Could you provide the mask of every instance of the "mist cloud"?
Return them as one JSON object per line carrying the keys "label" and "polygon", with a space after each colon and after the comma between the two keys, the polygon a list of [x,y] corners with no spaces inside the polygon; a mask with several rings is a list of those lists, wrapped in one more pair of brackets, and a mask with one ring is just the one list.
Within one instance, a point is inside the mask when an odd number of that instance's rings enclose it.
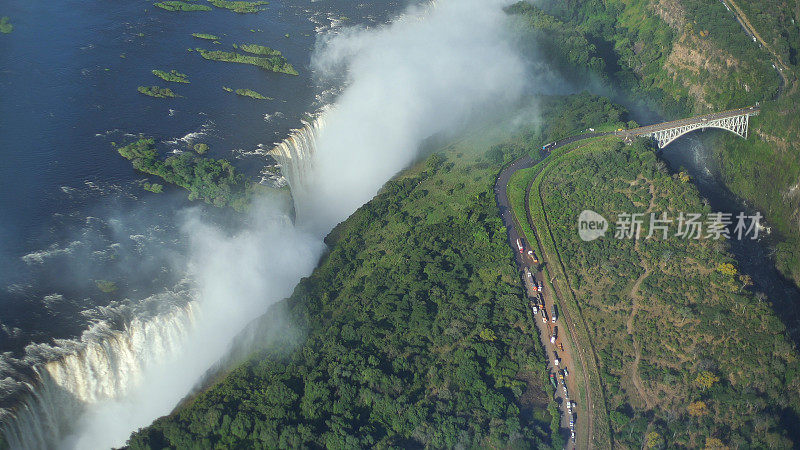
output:
{"label": "mist cloud", "polygon": [[509,2],[502,0],[443,0],[434,4],[409,9],[403,17],[390,25],[376,29],[353,28],[319,41],[312,63],[321,77],[335,77],[345,71],[348,86],[325,118],[326,124],[318,135],[313,172],[307,176],[310,186],[300,201],[299,213],[302,220],[316,224],[321,231],[329,229],[371,198],[384,183],[416,158],[422,141],[429,136],[455,129],[489,109],[513,103],[523,92],[527,81],[525,64],[511,43],[508,18],[502,8]]}
{"label": "mist cloud", "polygon": [[196,281],[198,313],[192,330],[182,340],[180,352],[167,360],[147,365],[136,388],[121,399],[94,405],[81,422],[81,430],[66,443],[79,448],[94,448],[121,444],[132,430],[149,424],[154,418],[168,413],[214,363],[224,356],[237,333],[274,303],[288,296],[301,277],[311,273],[324,248],[322,237],[375,194],[384,183],[418,157],[422,140],[436,134],[450,132],[485,113],[515,102],[523,94],[527,80],[525,66],[507,37],[508,19],[502,9],[506,0],[443,0],[435,4],[411,8],[404,17],[387,26],[375,29],[349,29],[319,42],[313,57],[313,66],[321,77],[334,77],[346,73],[347,86],[333,108],[326,115],[326,124],[318,135],[315,158],[304,189],[293,190],[300,226],[292,226],[278,204],[268,201],[252,213],[251,226],[233,235],[206,223],[191,213],[183,230],[191,239],[191,273]]}
{"label": "mist cloud", "polygon": [[[289,296],[301,277],[309,275],[325,247],[321,240],[294,227],[286,213],[285,202],[267,198],[255,205],[244,230],[231,234],[202,220],[197,210],[189,210],[182,231],[191,240],[189,272],[196,285],[197,295],[192,326],[183,333],[172,336],[139,336],[144,345],[159,346],[159,339],[181,340],[168,344],[178,348],[163,361],[145,361],[141,373],[130,380],[137,385],[121,398],[92,405],[78,425],[78,433],[67,438],[61,447],[84,448],[105,448],[122,445],[133,430],[150,424],[155,418],[167,414],[201,379],[208,369],[225,356],[235,338],[249,322],[265,313],[270,305]],[[164,330],[169,324],[159,324]]]}

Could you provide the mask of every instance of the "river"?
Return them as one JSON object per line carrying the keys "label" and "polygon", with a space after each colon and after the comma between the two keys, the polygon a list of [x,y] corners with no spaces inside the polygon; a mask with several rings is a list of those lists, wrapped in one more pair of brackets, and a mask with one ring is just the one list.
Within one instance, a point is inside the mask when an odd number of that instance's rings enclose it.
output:
{"label": "river", "polygon": [[[151,358],[187,350],[179,345],[188,327],[213,315],[232,320],[226,338],[236,334],[238,325],[263,309],[263,303],[285,297],[296,280],[312,270],[322,244],[291,228],[277,207],[256,230],[249,230],[247,221],[208,207],[193,208],[184,191],[167,187],[162,195],[145,192],[140,183],[148,179],[115,153],[112,144],[134,140],[139,133],[154,137],[164,152],[189,151],[192,143],[210,144],[209,157],[226,157],[253,179],[273,160],[263,154],[339,93],[316,79],[309,64],[317,35],[345,24],[384,24],[402,5],[396,3],[356,4],[343,0],[317,1],[272,1],[261,14],[244,14],[218,9],[208,12],[167,12],[142,1],[114,4],[99,0],[39,5],[19,0],[7,0],[0,14],[9,16],[16,29],[9,35],[0,35],[0,140],[5,150],[0,179],[0,315],[0,417],[36,391],[38,403],[33,401],[24,433],[54,428],[34,442],[45,445],[69,432],[69,416],[55,424],[36,421],[48,416],[35,405],[99,403],[135,382]],[[448,89],[465,90],[477,85],[469,70],[459,70],[462,78],[436,80],[439,74],[392,68],[418,92],[386,93],[379,106],[415,99],[419,114],[408,108],[395,116],[377,117],[371,102],[349,105],[359,113],[331,118],[338,129],[348,131],[368,119],[379,123],[359,158],[384,158],[371,150],[386,142],[383,130],[422,133],[411,139],[395,141],[389,152],[396,157],[373,178],[352,204],[361,204],[383,182],[415,157],[407,148],[453,124],[441,121],[466,109]],[[204,60],[189,48],[230,49],[233,43],[255,43],[280,49],[301,74],[297,78],[252,67]],[[673,167],[686,166],[713,209],[736,212],[741,206],[708,175],[704,148],[688,137],[675,143],[663,154]],[[733,246],[743,272],[753,275],[756,290],[763,291],[775,303],[795,301],[799,296],[764,262],[765,243],[747,242]],[[136,91],[137,86],[166,85],[150,73],[152,69],[177,70],[188,75],[191,83],[170,85],[182,97],[168,100],[147,98]],[[230,277],[213,286],[189,282],[222,271],[233,258],[247,258],[261,265],[253,271]],[[121,426],[143,425],[171,408],[194,380],[179,386],[161,385],[168,394],[157,408]],[[498,56],[495,47],[472,46],[462,59],[446,62],[462,69],[474,66],[474,49],[487,52],[486,61]],[[222,294],[199,316],[193,301],[199,292]],[[275,100],[261,101],[236,96],[221,87],[253,89]],[[448,51],[429,39],[431,52],[418,55],[424,65]],[[217,236],[226,246],[217,247],[192,239],[197,231]],[[191,362],[201,373],[213,360],[186,361],[178,358],[174,366],[157,368],[163,372]],[[242,229],[271,246],[254,249],[250,241],[230,232]],[[111,404],[96,411],[109,416],[126,413],[126,404]],[[223,346],[209,334],[197,338],[194,347]],[[112,368],[104,383],[94,383],[83,376]],[[394,73],[374,72],[369,86],[379,86]],[[219,35],[219,44],[192,37],[193,32]],[[510,89],[485,90],[485,99],[500,99]],[[484,24],[479,22],[469,34],[459,30],[448,38],[478,35]],[[118,289],[107,293],[100,291],[97,281],[113,281]],[[320,229],[331,226],[350,205],[336,210]],[[508,63],[491,76],[516,78]],[[190,249],[199,247],[214,259],[192,257]],[[355,168],[352,180],[362,180],[352,162],[331,169]],[[106,425],[102,417],[93,417],[93,430]],[[424,90],[430,79],[441,81],[436,89]],[[187,208],[196,216],[187,229]],[[266,261],[258,252],[282,256]],[[419,30],[436,36],[437,27]],[[439,105],[453,109],[439,115]],[[225,302],[236,297],[236,309]],[[344,139],[344,132],[328,140]],[[116,433],[125,437],[130,427]]]}
{"label": "river", "polygon": [[[318,36],[346,25],[376,26],[399,14],[403,5],[396,1],[358,4],[344,0],[314,1],[271,1],[261,13],[241,14],[215,7],[212,11],[172,12],[154,7],[152,2],[139,0],[117,4],[101,0],[58,2],[46,5],[18,0],[7,0],[0,8],[0,15],[10,17],[14,32],[0,35],[0,141],[4,150],[0,171],[0,421],[4,422],[37,385],[55,376],[75,390],[68,396],[46,390],[36,395],[54,395],[62,402],[97,401],[124,388],[148,358],[174,351],[188,326],[195,320],[192,302],[200,288],[190,281],[197,271],[190,268],[192,237],[185,228],[187,211],[234,231],[247,226],[247,218],[231,217],[227,212],[188,201],[186,190],[166,186],[162,195],[143,191],[142,181],[159,181],[137,172],[112,147],[135,140],[140,134],[154,138],[163,153],[189,152],[193,143],[209,144],[208,156],[228,159],[249,177],[258,180],[264,167],[276,162],[264,154],[314,112],[333,100],[338,91],[316,79],[309,62]],[[261,44],[280,50],[301,75],[289,76],[246,65],[209,61],[189,49],[232,50],[232,44]],[[173,99],[153,99],[137,92],[137,86],[168,86],[181,96]],[[190,84],[167,83],[150,73],[155,69],[187,73]],[[223,86],[252,89],[273,99],[264,102],[224,91]],[[84,376],[110,369],[115,375],[102,383]],[[281,217],[271,216],[264,228],[274,233],[283,226]],[[218,43],[193,37],[192,32],[218,35]],[[103,280],[115,283],[113,293],[100,290]],[[298,264],[298,276],[310,270],[307,264]],[[275,289],[275,297],[288,295],[285,289]]]}

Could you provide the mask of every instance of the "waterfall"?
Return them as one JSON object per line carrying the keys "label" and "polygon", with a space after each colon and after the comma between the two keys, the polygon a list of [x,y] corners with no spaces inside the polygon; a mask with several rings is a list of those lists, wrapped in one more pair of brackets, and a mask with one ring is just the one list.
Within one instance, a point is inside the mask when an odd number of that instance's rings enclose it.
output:
{"label": "waterfall", "polygon": [[143,370],[152,363],[175,354],[179,350],[194,322],[196,304],[191,302],[182,306],[173,306],[170,311],[150,317],[135,317],[121,331],[114,331],[105,323],[97,323],[78,345],[78,349],[59,358],[34,366],[35,378],[34,383],[28,383],[29,394],[14,410],[9,412],[2,427],[2,432],[11,448],[37,449],[42,448],[56,448],[71,431],[76,418],[91,405],[104,400],[123,397],[133,387],[140,383]]}
{"label": "waterfall", "polygon": [[310,122],[303,122],[303,127],[292,131],[289,137],[277,144],[267,153],[274,157],[280,165],[283,176],[289,181],[293,196],[302,196],[304,191],[308,188],[307,184],[304,180],[304,176],[310,173],[316,149],[316,141],[325,123],[324,114],[320,114]]}
{"label": "waterfall", "polygon": [[[88,445],[76,432],[86,426],[82,421],[86,416],[105,413],[109,401],[119,400],[121,404],[141,393],[142,386],[154,382],[149,377],[161,370],[159,366],[187,360],[198,347],[210,347],[204,343],[236,338],[250,320],[261,315],[269,304],[288,296],[296,283],[311,272],[324,246],[320,240],[295,229],[275,204],[273,224],[263,224],[276,236],[275,244],[256,250],[257,254],[274,252],[269,273],[273,274],[278,285],[250,300],[239,299],[232,309],[241,311],[223,319],[233,330],[222,339],[210,336],[209,327],[231,310],[228,298],[222,304],[211,302],[202,296],[205,274],[197,274],[196,283],[202,293],[183,291],[181,300],[154,297],[140,302],[149,305],[124,314],[130,320],[113,320],[98,322],[78,341],[58,341],[56,347],[47,348],[25,383],[26,392],[13,408],[0,409],[0,433],[11,448],[42,449]],[[292,131],[291,135],[268,153],[280,164],[283,176],[289,181],[292,192],[304,190],[315,152],[315,141],[325,121],[319,117]],[[232,350],[225,342],[214,359],[201,358],[193,361],[195,375],[199,378],[221,360],[225,360],[225,349]],[[168,407],[172,407],[193,388],[190,380],[190,385],[175,387],[176,398]],[[157,412],[143,423],[132,424],[126,433],[146,424],[166,412]],[[302,256],[302,261],[285,261],[286,256],[298,251]],[[230,292],[243,283],[237,279],[221,291]],[[160,307],[161,313],[151,313],[146,310],[153,305]],[[127,324],[121,327],[112,330],[111,322]],[[240,249],[234,252],[239,258],[243,254]],[[254,292],[262,291],[260,283]],[[243,245],[250,250],[253,245]]]}

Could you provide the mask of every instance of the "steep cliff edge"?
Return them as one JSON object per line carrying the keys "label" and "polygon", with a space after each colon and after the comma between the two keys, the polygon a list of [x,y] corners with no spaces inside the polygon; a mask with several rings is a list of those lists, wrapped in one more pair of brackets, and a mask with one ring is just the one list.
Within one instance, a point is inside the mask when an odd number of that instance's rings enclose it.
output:
{"label": "steep cliff edge", "polygon": [[539,26],[543,23],[555,23],[555,28],[568,35],[550,41],[563,53],[564,64],[582,67],[628,95],[651,100],[670,118],[692,114],[741,107],[760,102],[763,113],[752,120],[750,138],[746,141],[724,132],[710,133],[704,138],[713,150],[721,172],[720,176],[730,190],[766,215],[768,224],[779,237],[775,250],[775,264],[788,277],[800,285],[800,135],[800,93],[797,80],[800,39],[797,23],[798,8],[782,0],[759,2],[722,2],[715,0],[568,0],[543,2],[535,4],[520,3],[511,8]]}

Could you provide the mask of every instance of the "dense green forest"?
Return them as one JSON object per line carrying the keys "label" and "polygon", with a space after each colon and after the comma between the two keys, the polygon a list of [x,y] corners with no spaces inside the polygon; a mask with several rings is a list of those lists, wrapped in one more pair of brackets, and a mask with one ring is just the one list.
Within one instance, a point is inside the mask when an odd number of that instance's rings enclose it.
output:
{"label": "dense green forest", "polygon": [[130,448],[184,447],[192,443],[206,447],[297,446],[368,446],[497,447],[512,444],[527,448],[553,444],[560,448],[559,423],[537,331],[525,303],[520,280],[493,195],[494,179],[503,164],[527,153],[538,156],[541,141],[569,135],[596,124],[617,123],[626,113],[603,98],[586,95],[544,98],[539,103],[547,128],[531,127],[510,137],[503,126],[479,131],[476,136],[451,146],[389,182],[378,195],[330,233],[326,240],[330,250],[310,277],[302,281],[286,303],[291,326],[301,328],[305,337],[298,341],[275,341],[176,413],[133,435]]}
{"label": "dense green forest", "polygon": [[549,397],[543,356],[493,197],[492,184],[498,167],[452,151],[444,157],[436,153],[425,163],[384,187],[383,192],[334,230],[326,240],[332,249],[311,277],[302,281],[288,301],[292,325],[303,329],[307,338],[289,354],[273,349],[257,355],[174,416],[160,420],[131,438],[130,448],[192,447],[274,447],[459,446],[497,447],[512,442],[531,448],[550,441]]}
{"label": "dense green forest", "polygon": [[213,5],[219,8],[227,9],[239,13],[256,13],[264,9],[262,5],[269,5],[268,1],[261,0],[255,1],[245,1],[237,0],[239,1],[217,0],[207,0]]}
{"label": "dense green forest", "polygon": [[736,7],[740,8],[746,15],[750,22],[765,41],[772,51],[776,52],[780,60],[792,70],[796,71],[800,64],[798,60],[800,49],[800,23],[797,18],[800,13],[797,3],[786,0],[761,0],[757,2],[747,1],[735,1]]}
{"label": "dense green forest", "polygon": [[[187,152],[161,159],[154,145],[154,140],[143,138],[117,149],[119,154],[132,162],[135,169],[161,178],[168,182],[189,190],[189,200],[201,199],[208,203],[219,207],[228,206],[238,211],[244,210],[250,203],[257,192],[268,189],[249,181],[227,161],[222,159],[218,160],[203,157]],[[205,153],[207,146],[199,143],[196,149],[198,153]]]}
{"label": "dense green forest", "polygon": [[[792,448],[790,434],[795,432],[800,404],[800,363],[796,349],[786,338],[785,327],[768,304],[748,291],[748,277],[740,276],[724,241],[674,238],[614,239],[614,224],[621,213],[665,213],[676,218],[681,211],[709,213],[692,184],[678,174],[671,177],[644,140],[627,147],[613,138],[575,145],[576,149],[551,162],[537,178],[531,193],[531,213],[538,229],[550,229],[546,242],[550,262],[555,275],[572,294],[589,331],[583,345],[590,345],[596,354],[614,442],[631,448],[645,447],[653,443],[668,447]],[[590,242],[581,241],[576,230],[576,218],[583,209],[594,210],[610,220],[612,228],[603,239]],[[649,221],[645,219],[641,237],[647,237]]]}
{"label": "dense green forest", "polygon": [[[567,0],[530,3],[520,2],[508,10],[528,23],[535,45],[555,55],[555,63],[569,79],[599,77],[611,88],[625,95],[650,102],[670,118],[761,103],[762,114],[752,119],[751,136],[747,141],[721,131],[709,134],[704,140],[713,148],[724,181],[732,191],[763,211],[782,241],[776,248],[776,264],[782,272],[800,283],[800,187],[800,93],[797,82],[797,50],[800,40],[794,20],[799,13],[783,0],[763,2],[736,2],[769,45],[769,50],[754,43],[722,2],[715,0]],[[781,75],[772,65],[771,48],[786,65]]]}

